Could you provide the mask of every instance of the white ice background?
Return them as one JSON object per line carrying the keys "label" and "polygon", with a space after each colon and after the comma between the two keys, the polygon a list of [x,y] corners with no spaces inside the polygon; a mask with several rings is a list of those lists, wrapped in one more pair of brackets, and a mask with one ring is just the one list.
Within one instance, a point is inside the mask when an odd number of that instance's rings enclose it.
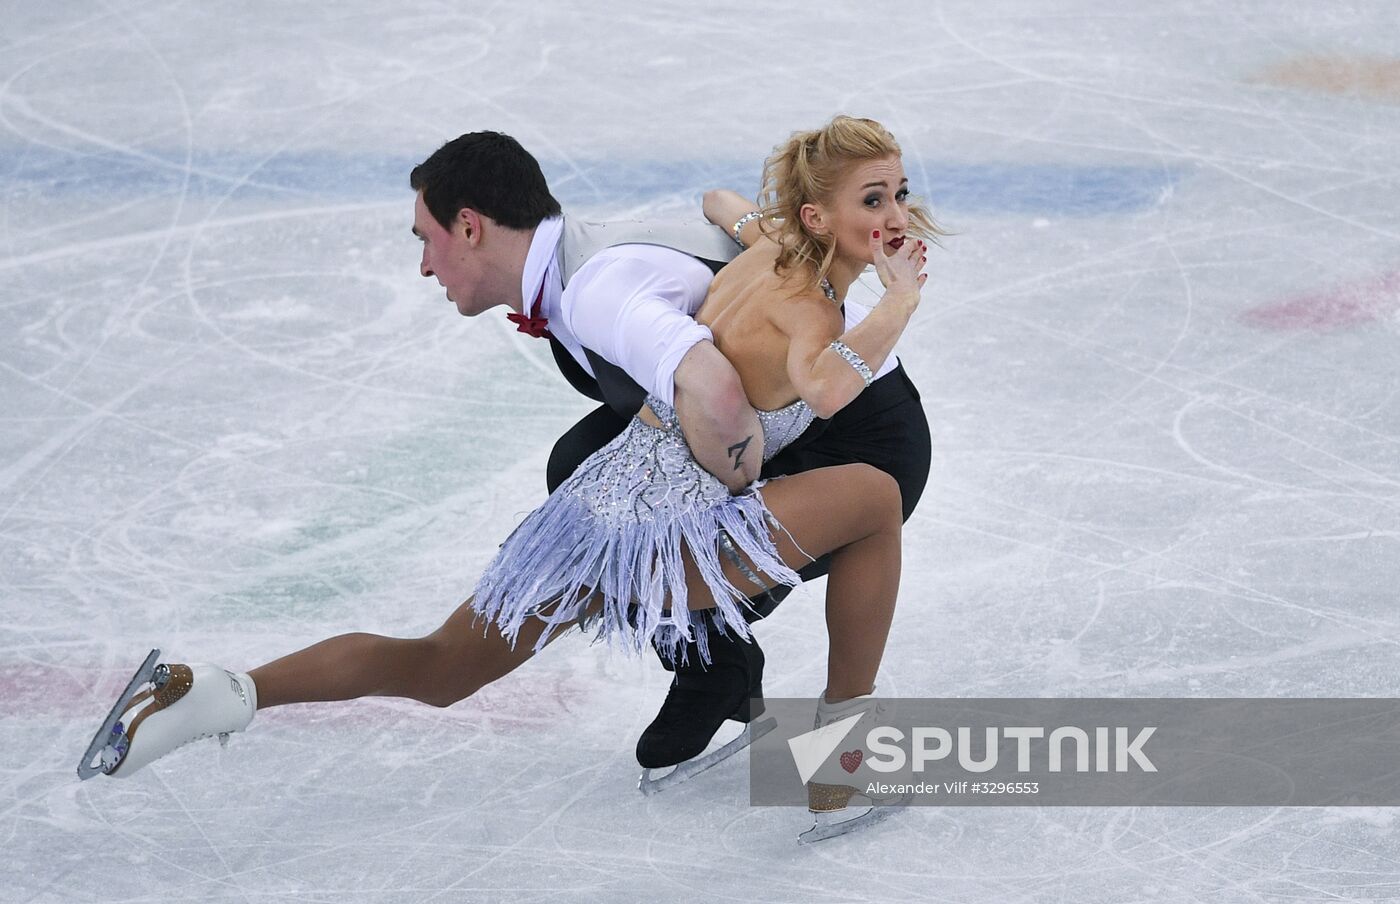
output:
{"label": "white ice background", "polygon": [[[1400,465],[1400,95],[1396,79],[1350,92],[1268,76],[1296,60],[1359,60],[1384,72],[1400,55],[1400,18],[1391,2],[923,3],[233,3],[11,0],[0,6],[0,899],[7,901],[765,901],[1134,902],[1379,901],[1400,898],[1400,831],[1389,808],[915,808],[859,836],[798,848],[802,810],[750,808],[743,755],[671,793],[640,797],[632,748],[669,680],[659,667],[570,638],[480,696],[444,711],[393,699],[268,711],[228,746],[192,745],[126,782],[75,779],[77,754],[146,650],[243,669],[343,630],[419,635],[439,624],[519,518],[543,498],[547,448],[588,406],[554,371],[546,347],[513,333],[499,312],[464,321],[418,271],[407,170],[449,137],[481,127],[511,132],[536,153],[569,210],[592,217],[697,216],[700,192],[718,184],[752,192],[771,145],[840,111],[881,118],[903,142],[910,179],[955,235],[932,258],[924,303],[899,348],[933,426],[930,488],[906,530],[903,589],[879,690],[897,696],[1399,696]],[[825,646],[819,583],[797,593],[760,629],[773,696],[820,692]]]}

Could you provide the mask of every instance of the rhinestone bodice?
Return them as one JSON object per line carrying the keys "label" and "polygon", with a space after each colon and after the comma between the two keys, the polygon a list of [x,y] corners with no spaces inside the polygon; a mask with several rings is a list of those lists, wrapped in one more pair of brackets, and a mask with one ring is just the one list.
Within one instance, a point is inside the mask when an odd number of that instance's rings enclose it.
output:
{"label": "rhinestone bodice", "polygon": [[[755,409],[764,431],[763,461],[767,461],[800,436],[814,420],[814,413],[806,403],[800,399],[779,409],[767,410]],[[648,396],[647,404],[668,431],[679,433],[680,427],[678,418],[673,408],[652,396]]]}

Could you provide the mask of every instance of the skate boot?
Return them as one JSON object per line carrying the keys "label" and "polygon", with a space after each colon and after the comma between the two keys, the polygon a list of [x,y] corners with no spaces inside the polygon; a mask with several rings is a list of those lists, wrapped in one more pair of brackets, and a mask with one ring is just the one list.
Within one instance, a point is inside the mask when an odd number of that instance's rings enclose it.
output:
{"label": "skate boot", "polygon": [[[635,749],[638,762],[644,769],[638,788],[647,795],[676,785],[733,755],[776,725],[772,718],[754,722],[762,713],[762,678],[764,656],[755,639],[745,640],[722,634],[710,626],[708,640],[711,662],[706,667],[694,642],[687,647],[687,663],[674,665],[676,675],[658,715],[642,734]],[[700,756],[727,719],[745,724],[744,732],[706,756]],[[659,772],[674,766],[673,772]]]}
{"label": "skate boot", "polygon": [[[159,652],[154,650],[118,701],[90,746],[78,772],[82,779],[101,773],[124,779],[169,752],[192,741],[217,735],[223,744],[230,732],[245,730],[257,707],[256,689],[250,677],[205,664],[153,664]],[[100,764],[93,761],[100,753]]]}
{"label": "skate boot", "polygon": [[864,756],[864,740],[869,730],[885,722],[890,714],[886,705],[876,700],[873,694],[853,698],[839,703],[828,703],[824,694],[818,704],[814,730],[842,722],[855,720],[844,733],[849,742],[839,745],[807,782],[809,810],[814,820],[812,827],[799,835],[800,843],[810,843],[842,835],[874,824],[888,817],[901,798],[867,794],[870,782],[858,775]]}

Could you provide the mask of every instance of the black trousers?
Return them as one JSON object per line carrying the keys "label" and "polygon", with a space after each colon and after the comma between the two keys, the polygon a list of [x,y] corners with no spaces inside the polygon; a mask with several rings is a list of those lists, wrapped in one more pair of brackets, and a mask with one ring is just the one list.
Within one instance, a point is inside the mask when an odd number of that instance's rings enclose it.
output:
{"label": "black trousers", "polygon": [[[926,487],[931,461],[930,432],[917,389],[901,365],[874,383],[830,420],[816,420],[807,432],[763,466],[762,477],[769,478],[840,464],[867,463],[893,476],[901,489],[904,520],[908,520]],[[546,474],[549,491],[553,492],[586,458],[619,434],[630,420],[604,404],[581,419],[557,441],[551,453]],[[784,585],[750,599],[753,610],[751,621],[768,615],[791,590]],[[824,557],[798,571],[805,581],[821,576],[829,571],[829,557]]]}

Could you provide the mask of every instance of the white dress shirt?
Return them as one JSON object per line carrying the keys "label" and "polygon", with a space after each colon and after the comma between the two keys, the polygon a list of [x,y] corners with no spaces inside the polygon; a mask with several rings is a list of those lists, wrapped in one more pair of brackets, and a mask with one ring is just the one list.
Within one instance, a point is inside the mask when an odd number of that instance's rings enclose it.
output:
{"label": "white dress shirt", "polygon": [[[709,329],[692,318],[704,301],[713,272],[690,254],[651,244],[625,244],[609,247],[593,255],[574,273],[566,288],[562,283],[558,250],[564,219],[555,216],[538,224],[528,252],[522,276],[522,297],[527,315],[542,287],[541,315],[549,320],[549,330],[591,376],[594,371],[583,351],[585,347],[621,368],[647,392],[669,405],[674,404],[674,373],[682,358],[696,342],[713,340]],[[846,305],[847,330],[869,313],[857,305]],[[894,369],[896,360],[892,354],[876,374],[880,377]]]}

